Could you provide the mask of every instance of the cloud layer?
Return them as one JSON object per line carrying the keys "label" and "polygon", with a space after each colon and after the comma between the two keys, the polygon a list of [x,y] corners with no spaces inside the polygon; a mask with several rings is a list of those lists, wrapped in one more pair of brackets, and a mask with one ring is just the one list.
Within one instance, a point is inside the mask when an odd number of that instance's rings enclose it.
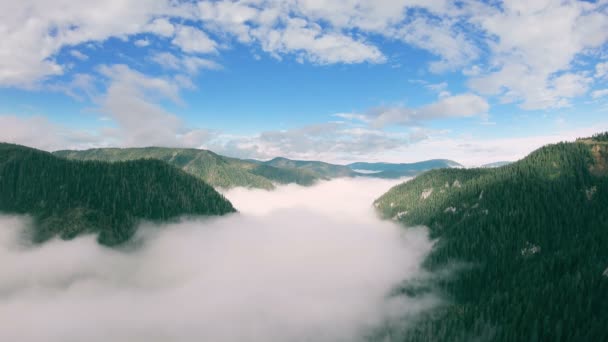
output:
{"label": "cloud layer", "polygon": [[[46,150],[114,146],[127,147],[156,145],[207,148],[234,156],[250,158],[286,157],[338,161],[377,158],[399,151],[408,162],[413,154],[456,159],[465,163],[469,155],[479,155],[470,160],[495,161],[491,153],[465,147],[485,144],[482,138],[470,143],[467,132],[485,133],[478,126],[493,123],[493,119],[504,126],[492,130],[499,136],[522,129],[503,125],[519,121],[512,106],[501,108],[502,103],[543,114],[538,110],[572,107],[585,98],[606,108],[608,67],[606,50],[608,39],[608,2],[545,0],[533,1],[513,0],[497,1],[348,0],[331,3],[317,0],[209,0],[193,1],[151,0],[141,4],[135,1],[24,0],[0,2],[0,87],[13,87],[65,93],[83,103],[83,110],[100,120],[80,130],[61,126],[40,115],[31,117],[19,116],[19,109],[11,108],[0,114],[0,140],[35,146]],[[368,63],[411,67],[408,62],[427,61],[415,74],[429,80],[419,86],[436,94],[436,99],[417,92],[396,100],[378,99],[367,108],[331,108],[341,122],[307,122],[305,126],[243,133],[242,128],[222,132],[194,126],[181,114],[183,92],[196,89],[198,76],[205,70],[222,70],[221,57],[237,46],[257,57],[266,54],[279,61],[285,59],[317,65]],[[100,47],[113,38],[122,41],[119,59],[99,59]],[[457,144],[448,146],[456,155],[439,154],[436,149],[410,153],[418,142],[436,146],[438,141]],[[517,159],[538,145],[528,145],[525,151],[504,146],[500,158]],[[582,108],[580,117],[599,115]],[[567,136],[554,129],[543,134]],[[286,122],[292,121],[292,112],[283,113]],[[604,123],[586,121],[586,128]],[[208,115],[223,115],[222,110]]]}
{"label": "cloud layer", "polygon": [[[469,88],[489,96],[496,96],[503,102],[520,104],[524,109],[538,109],[567,106],[573,98],[586,93],[593,80],[601,77],[605,62],[594,65],[573,64],[579,59],[598,54],[608,40],[608,8],[605,2],[542,0],[536,1],[508,0],[489,4],[483,1],[355,0],[341,1],[334,4],[316,0],[257,0],[183,1],[155,0],[134,6],[132,1],[53,1],[28,0],[17,2],[3,2],[0,6],[0,19],[4,27],[0,34],[0,86],[34,87],[47,78],[68,73],[71,65],[58,61],[57,56],[66,47],[72,48],[68,53],[77,60],[87,60],[87,55],[71,47],[90,42],[102,42],[111,37],[127,40],[139,35],[153,35],[167,44],[180,50],[184,58],[200,55],[215,55],[235,41],[262,51],[278,59],[292,57],[299,61],[318,64],[351,63],[383,63],[391,59],[374,38],[397,41],[433,55],[428,65],[430,72],[439,73],[466,68],[465,76],[470,76]],[[149,45],[147,38],[135,38],[132,43],[141,48]]]}
{"label": "cloud layer", "polygon": [[139,247],[125,250],[113,250],[99,247],[91,236],[69,241],[52,241],[40,246],[30,246],[19,239],[26,222],[23,218],[5,217],[0,218],[0,302],[1,340],[36,341],[307,341],[356,341],[386,319],[404,319],[438,304],[433,296],[415,299],[388,297],[389,291],[401,281],[421,276],[420,263],[432,246],[424,229],[405,230],[389,222],[381,222],[374,215],[369,203],[393,184],[387,181],[341,180],[321,184],[308,189],[295,186],[280,188],[275,192],[236,190],[226,194],[242,212],[225,218],[186,221],[161,227],[146,224],[140,228]]}

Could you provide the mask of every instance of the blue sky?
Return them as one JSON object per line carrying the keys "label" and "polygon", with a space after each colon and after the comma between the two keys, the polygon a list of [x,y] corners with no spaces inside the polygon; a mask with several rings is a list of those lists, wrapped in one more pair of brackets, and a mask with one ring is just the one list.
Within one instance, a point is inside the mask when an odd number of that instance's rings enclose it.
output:
{"label": "blue sky", "polygon": [[176,146],[206,148],[231,156],[266,159],[276,156],[344,162],[359,160],[412,161],[433,158],[449,158],[472,166],[489,161],[518,159],[543,144],[608,130],[608,1],[482,1],[354,0],[331,2],[316,0],[292,0],[144,1],[39,1],[31,0],[0,4],[0,75],[0,139],[48,150],[113,146]]}

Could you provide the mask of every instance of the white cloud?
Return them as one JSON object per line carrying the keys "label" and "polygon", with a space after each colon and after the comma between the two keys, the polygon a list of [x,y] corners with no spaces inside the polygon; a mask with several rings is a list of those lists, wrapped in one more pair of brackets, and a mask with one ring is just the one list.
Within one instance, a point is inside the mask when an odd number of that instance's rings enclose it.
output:
{"label": "white cloud", "polygon": [[396,36],[408,43],[419,48],[426,50],[441,58],[439,61],[435,61],[430,64],[430,71],[439,73],[449,70],[453,70],[468,64],[472,61],[477,59],[479,54],[478,48],[461,32],[447,20],[440,20],[423,17],[417,17],[398,30]]}
{"label": "white cloud", "polygon": [[[572,84],[562,87],[562,74],[581,74],[571,70],[573,62],[579,57],[605,44],[608,38],[608,16],[602,4],[579,1],[506,1],[500,6],[473,1],[456,4],[448,1],[394,0],[350,0],[330,3],[318,0],[280,1],[261,0],[178,2],[167,0],[153,0],[140,7],[111,2],[82,1],[77,4],[67,0],[50,3],[30,0],[26,7],[23,2],[4,2],[0,7],[0,19],[8,29],[0,32],[0,85],[31,87],[46,78],[64,73],[67,69],[54,58],[63,47],[90,41],[103,41],[110,37],[126,38],[132,35],[146,33],[168,38],[186,53],[214,53],[232,37],[244,44],[255,44],[276,58],[292,55],[299,61],[320,64],[345,63],[382,63],[390,59],[369,38],[398,39],[410,45],[427,51],[439,58],[428,65],[431,71],[440,72],[462,68],[465,76],[472,77],[470,84],[472,90],[499,97],[502,103],[516,102],[528,110],[563,106],[580,94],[585,82],[570,80]],[[606,63],[599,63],[595,68],[596,78],[606,73]],[[147,39],[139,39],[134,43],[139,46],[147,43]],[[213,33],[218,41],[212,40],[204,31]]]}
{"label": "white cloud", "polygon": [[442,15],[448,12],[451,6],[450,1],[440,0],[350,0],[329,2],[321,0],[299,0],[295,6],[296,11],[304,16],[317,20],[322,20],[330,22],[334,26],[341,29],[346,28],[358,28],[364,31],[368,31],[382,34],[390,32],[393,28],[401,23],[406,17],[408,9],[424,9],[436,15]]}
{"label": "white cloud", "polygon": [[390,133],[378,130],[353,126],[347,123],[335,122],[312,125],[287,130],[273,131],[267,131],[251,136],[228,136],[211,142],[204,146],[219,153],[236,157],[249,158],[268,159],[280,156],[297,159],[311,159],[331,161],[343,160],[365,156],[408,144],[408,135],[401,133]]}
{"label": "white cloud", "polygon": [[220,32],[228,32],[236,36],[239,41],[244,42],[251,42],[250,27],[246,22],[258,18],[260,10],[243,2],[223,1],[202,1],[198,3],[200,16],[205,24]]}
{"label": "white cloud", "polygon": [[147,76],[131,69],[125,65],[101,66],[100,73],[109,79],[109,83],[106,93],[98,100],[101,113],[111,118],[117,124],[117,128],[107,128],[104,133],[115,144],[122,146],[184,146],[186,142],[192,143],[192,136],[206,139],[196,143],[194,146],[199,146],[210,137],[211,133],[205,130],[193,130],[187,127],[179,117],[163,109],[159,104],[160,100],[167,99],[176,103],[181,103],[179,84],[171,80]]}
{"label": "white cloud", "polygon": [[369,117],[363,114],[353,113],[337,113],[332,115],[332,116],[348,120],[355,121],[359,121],[364,123],[368,123],[370,122]]}
{"label": "white cloud", "polygon": [[595,68],[596,72],[595,73],[595,77],[598,78],[603,78],[608,76],[608,62],[604,62],[602,63],[598,63]]}
{"label": "white cloud", "polygon": [[358,179],[323,183],[311,188],[293,186],[281,187],[274,192],[235,190],[226,195],[240,208],[240,213],[220,218],[191,220],[159,227],[145,224],[140,227],[137,247],[125,250],[101,248],[92,237],[83,237],[70,241],[50,241],[41,246],[24,246],[19,234],[25,229],[23,219],[0,217],[0,319],[4,324],[0,332],[0,340],[29,342],[78,340],[83,341],[294,341],[362,341],[374,328],[391,321],[403,328],[416,319],[416,315],[441,304],[434,293],[414,297],[390,296],[391,291],[403,281],[424,279],[428,276],[419,266],[432,247],[425,229],[404,229],[396,224],[378,219],[369,203],[397,182]]}
{"label": "white cloud", "polygon": [[87,60],[89,57],[85,54],[77,50],[71,50],[70,53],[70,55],[82,61]]}
{"label": "white cloud", "polygon": [[47,84],[45,88],[49,90],[61,92],[79,101],[82,101],[94,98],[99,92],[96,78],[90,74],[76,73],[69,81],[63,82],[56,82],[52,84]]}
{"label": "white cloud", "polygon": [[31,116],[27,117],[11,115],[0,115],[0,141],[28,146],[49,151],[67,148],[86,148],[95,146],[99,146],[102,140],[98,135],[84,131],[78,131],[67,129],[66,127],[50,122],[46,117],[40,116]]}
{"label": "white cloud", "polygon": [[215,53],[216,51],[217,45],[215,41],[208,37],[206,33],[196,28],[188,26],[179,26],[176,35],[172,42],[174,44],[180,47],[184,52],[193,53]]}
{"label": "white cloud", "polygon": [[150,45],[150,44],[149,40],[145,39],[139,39],[135,41],[134,44],[135,45],[138,47],[145,47]]}
{"label": "white cloud", "polygon": [[65,72],[65,66],[58,63],[54,57],[65,46],[74,46],[86,42],[103,41],[110,37],[122,37],[151,30],[147,25],[157,16],[166,14],[175,15],[183,15],[182,7],[187,5],[165,0],[153,0],[146,2],[145,6],[135,6],[127,2],[86,0],[75,2],[70,0],[44,1],[28,0],[24,1],[0,1],[0,20],[4,29],[0,29],[0,86],[34,87],[43,79]]}
{"label": "white cloud", "polygon": [[151,59],[158,64],[165,68],[182,72],[186,72],[190,75],[195,75],[202,69],[216,70],[221,69],[221,66],[214,61],[192,56],[186,56],[178,57],[168,52],[160,52],[152,55]]}
{"label": "white cloud", "polygon": [[0,115],[0,135],[2,141],[15,143],[47,150],[68,149],[77,149],[113,146],[166,146],[199,147],[214,138],[215,133],[208,130],[188,127],[182,119],[163,109],[159,103],[164,99],[180,104],[180,83],[174,80],[147,76],[129,68],[125,65],[101,66],[98,71],[109,82],[105,92],[99,92],[91,81],[93,76],[79,74],[69,83],[51,88],[51,90],[60,91],[77,98],[90,98],[98,107],[93,111],[98,114],[100,120],[107,121],[106,125],[91,131],[71,128],[51,122],[43,116],[20,117],[12,115]]}
{"label": "white cloud", "polygon": [[597,99],[608,96],[608,89],[600,89],[592,92],[591,95],[593,99]]}
{"label": "white cloud", "polygon": [[569,71],[575,58],[589,50],[600,47],[608,41],[608,14],[598,9],[603,5],[580,1],[530,1],[505,1],[501,9],[488,6],[484,10],[473,13],[471,21],[490,37],[489,45],[491,52],[489,65],[491,70],[471,79],[470,85],[475,90],[490,95],[498,95],[503,103],[520,102],[523,109],[540,109],[563,106],[571,98],[584,93],[586,80],[581,76],[572,76],[573,72],[567,72],[567,76],[559,76],[560,72]]}
{"label": "white cloud", "polygon": [[448,95],[440,97],[436,102],[418,108],[400,107],[380,107],[370,110],[368,114],[374,126],[381,127],[386,125],[395,124],[414,125],[424,121],[447,118],[466,117],[483,116],[487,114],[490,107],[485,99],[475,94],[466,93],[457,95]]}
{"label": "white cloud", "polygon": [[565,141],[573,141],[578,138],[587,137],[599,132],[608,131],[608,121],[590,123],[586,128],[579,128],[567,127],[558,129],[545,134],[536,134],[522,135],[515,137],[483,137],[467,135],[458,136],[431,134],[428,138],[416,143],[375,154],[370,156],[370,161],[396,162],[413,162],[430,159],[450,159],[458,162],[466,166],[479,166],[487,163],[499,161],[516,161],[526,156],[534,150],[547,144]]}
{"label": "white cloud", "polygon": [[320,26],[314,23],[310,23],[303,19],[297,18],[286,19],[285,27],[278,29],[256,29],[251,32],[261,42],[263,50],[275,55],[294,53],[302,61],[306,60],[320,64],[347,63],[360,63],[364,62],[381,63],[385,61],[385,57],[377,47],[352,38],[346,35],[333,32],[323,32]]}
{"label": "white cloud", "polygon": [[157,18],[145,25],[144,30],[146,32],[153,33],[163,37],[169,37],[173,36],[175,31],[175,27],[168,19],[164,18]]}

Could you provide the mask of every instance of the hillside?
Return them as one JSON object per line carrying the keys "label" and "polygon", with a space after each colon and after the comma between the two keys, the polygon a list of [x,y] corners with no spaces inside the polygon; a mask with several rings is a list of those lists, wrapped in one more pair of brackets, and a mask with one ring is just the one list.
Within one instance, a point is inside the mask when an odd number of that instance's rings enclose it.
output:
{"label": "hillside", "polygon": [[55,155],[68,159],[110,161],[123,161],[141,159],[157,159],[168,163],[203,180],[213,186],[221,188],[244,187],[267,189],[274,189],[274,183],[284,184],[289,183],[295,183],[303,185],[310,185],[316,180],[316,176],[293,169],[278,168],[249,161],[222,156],[206,150],[194,149],[152,147],[145,148],[105,148],[80,151],[73,151],[67,150],[54,152]]}
{"label": "hillside", "polygon": [[34,218],[33,239],[40,242],[55,236],[70,239],[82,233],[97,233],[99,242],[106,245],[115,245],[125,241],[133,235],[138,220],[163,221],[183,215],[222,215],[236,211],[230,202],[204,182],[165,163],[157,160],[141,160],[113,163],[94,161],[75,161],[59,158],[49,153],[21,146],[0,143],[0,211],[4,213],[29,214]]}
{"label": "hillside", "polygon": [[411,177],[432,169],[447,168],[464,168],[461,164],[450,160],[442,159],[434,159],[413,163],[370,163],[360,162],[348,164],[347,166],[354,171],[361,171],[374,172],[365,175],[370,177],[396,179],[403,177]]}
{"label": "hillside", "polygon": [[374,202],[382,217],[399,221],[406,225],[427,225],[433,238],[439,238],[438,243],[425,263],[425,267],[439,276],[425,284],[404,284],[401,292],[413,296],[421,292],[437,290],[449,299],[449,304],[421,319],[414,329],[404,332],[394,328],[378,333],[410,341],[608,341],[608,301],[608,159],[608,133],[572,143],[562,143],[543,147],[522,160],[499,168],[485,169],[445,169],[430,171],[409,182],[398,185]]}
{"label": "hillside", "polygon": [[499,162],[495,162],[486,164],[479,166],[482,168],[492,168],[501,167],[512,163],[513,162],[505,161],[497,161]]}
{"label": "hillside", "polygon": [[269,161],[261,162],[265,165],[281,168],[296,169],[306,172],[309,174],[322,179],[328,179],[340,177],[351,177],[358,174],[346,166],[333,164],[317,161],[310,161],[294,160],[278,157]]}

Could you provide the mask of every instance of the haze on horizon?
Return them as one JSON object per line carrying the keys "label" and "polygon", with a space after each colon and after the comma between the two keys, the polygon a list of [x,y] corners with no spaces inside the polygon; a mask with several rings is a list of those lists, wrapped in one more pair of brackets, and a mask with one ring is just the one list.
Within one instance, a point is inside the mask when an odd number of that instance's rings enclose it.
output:
{"label": "haze on horizon", "polygon": [[468,1],[358,0],[332,2],[312,0],[131,1],[24,0],[0,2],[0,140],[48,150],[114,146],[179,146],[209,149],[228,156],[263,159],[282,157],[342,163],[361,161],[412,162],[433,158],[450,159],[469,166],[505,160],[514,162],[544,144],[581,137],[608,130],[608,5],[605,1],[547,0]]}

